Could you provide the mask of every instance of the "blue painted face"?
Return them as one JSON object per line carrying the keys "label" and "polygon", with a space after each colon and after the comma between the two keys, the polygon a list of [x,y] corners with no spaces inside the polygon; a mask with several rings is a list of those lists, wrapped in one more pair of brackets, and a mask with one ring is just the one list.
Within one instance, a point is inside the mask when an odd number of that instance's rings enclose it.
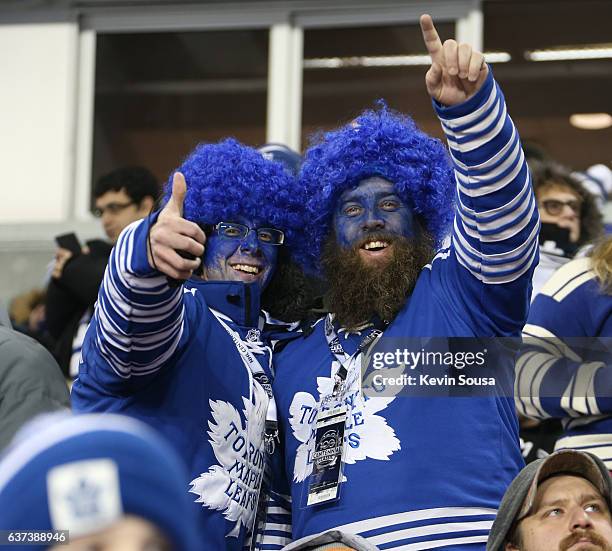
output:
{"label": "blue painted face", "polygon": [[384,261],[391,259],[394,237],[413,237],[416,233],[417,227],[414,213],[411,208],[402,201],[396,192],[392,183],[380,177],[372,177],[361,181],[356,187],[345,191],[339,198],[333,220],[335,234],[338,244],[345,249],[358,246],[360,256],[366,263]]}
{"label": "blue painted face", "polygon": [[[266,288],[276,268],[279,246],[260,242],[255,231],[251,230],[243,239],[226,237],[215,232],[207,238],[204,257],[204,279],[212,281],[242,281],[248,283],[257,282],[262,291]],[[251,219],[241,216],[237,216],[226,222],[235,222],[243,224],[250,228],[269,227],[269,224],[265,224],[256,219]]]}

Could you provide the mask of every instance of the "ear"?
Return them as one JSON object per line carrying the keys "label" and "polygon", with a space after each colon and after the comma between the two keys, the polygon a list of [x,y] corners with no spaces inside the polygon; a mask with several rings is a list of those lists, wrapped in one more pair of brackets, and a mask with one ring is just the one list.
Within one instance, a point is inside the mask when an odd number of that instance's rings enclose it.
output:
{"label": "ear", "polygon": [[148,214],[151,210],[153,206],[155,201],[154,200],[151,196],[145,196],[141,201],[139,206],[139,210]]}
{"label": "ear", "polygon": [[519,551],[519,548],[515,546],[515,545],[509,542],[505,544],[505,551]]}

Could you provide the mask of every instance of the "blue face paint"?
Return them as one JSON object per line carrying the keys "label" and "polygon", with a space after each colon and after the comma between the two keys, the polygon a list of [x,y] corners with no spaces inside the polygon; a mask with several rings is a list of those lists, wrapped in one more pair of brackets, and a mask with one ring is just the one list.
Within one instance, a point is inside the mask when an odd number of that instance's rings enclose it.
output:
{"label": "blue face paint", "polygon": [[[361,246],[360,251],[364,260],[372,260],[378,258],[385,258],[391,253],[392,237],[413,237],[416,233],[417,227],[414,213],[411,208],[402,201],[395,190],[392,183],[380,177],[373,177],[361,181],[356,187],[345,191],[339,198],[335,212],[333,222],[336,239],[341,247],[347,249],[357,245]],[[385,234],[389,239],[375,239],[368,241],[368,237]]]}
{"label": "blue face paint", "polygon": [[[215,232],[207,238],[204,257],[204,279],[218,281],[230,281],[257,282],[262,291],[266,288],[276,268],[279,246],[259,242],[255,231],[250,230],[246,237],[241,239],[231,238],[220,235]],[[243,224],[251,228],[258,228],[264,226],[270,226],[256,219],[251,219],[241,216],[237,216],[226,222],[235,222]]]}

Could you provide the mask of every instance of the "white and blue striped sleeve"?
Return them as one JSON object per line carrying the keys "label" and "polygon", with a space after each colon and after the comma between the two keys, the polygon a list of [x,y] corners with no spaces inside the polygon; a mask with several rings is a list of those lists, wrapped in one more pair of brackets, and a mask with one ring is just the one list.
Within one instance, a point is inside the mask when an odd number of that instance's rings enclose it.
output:
{"label": "white and blue striped sleeve", "polygon": [[166,276],[155,270],[148,263],[146,242],[150,220],[145,219],[130,225],[122,232],[110,256],[109,261],[100,289],[93,318],[86,338],[95,352],[96,378],[102,383],[114,388],[127,381],[132,387],[137,378],[156,373],[166,364],[176,350],[184,330],[183,290],[181,286],[170,288]]}
{"label": "white and blue striped sleeve", "polygon": [[522,415],[537,418],[565,418],[566,429],[612,412],[612,366],[606,341],[596,337],[609,337],[606,327],[612,308],[612,299],[599,292],[599,284],[589,265],[589,258],[575,260],[558,270],[542,289],[533,302],[527,323],[523,331],[523,345],[516,362],[515,397],[517,409]]}
{"label": "white and blue striped sleeve", "polygon": [[464,103],[451,107],[435,106],[447,139],[454,168],[457,188],[456,199],[457,206],[452,235],[451,248],[458,263],[462,268],[458,282],[479,308],[485,304],[500,331],[519,332],[527,313],[532,273],[538,261],[538,245],[539,217],[528,168],[523,153],[518,133],[508,113],[502,92],[489,71],[489,76],[478,93]]}
{"label": "white and blue striped sleeve", "polygon": [[257,540],[257,549],[263,551],[279,551],[292,542],[292,510],[290,489],[285,472],[283,444],[279,443],[274,454],[268,457],[268,463],[265,476],[266,484],[269,488],[266,501],[265,522],[259,529]]}
{"label": "white and blue striped sleeve", "polygon": [[573,345],[573,339],[562,339],[544,326],[533,324],[526,324],[523,335],[523,345],[516,361],[515,400],[517,411],[523,416],[542,419],[549,418],[564,418],[571,424],[571,419],[589,417],[591,421],[596,416],[612,413],[612,398],[610,388],[612,368],[601,361],[589,361],[583,358]]}
{"label": "white and blue striped sleeve", "polygon": [[266,521],[261,534],[260,533],[257,549],[264,551],[279,551],[292,542],[291,504],[291,500],[290,496],[281,494],[272,490],[269,494],[266,509]]}
{"label": "white and blue striped sleeve", "polygon": [[435,107],[446,135],[454,167],[457,186],[457,211],[454,224],[452,242],[458,260],[474,277],[485,283],[492,284],[511,282],[519,278],[534,266],[537,259],[538,213],[529,175],[517,130],[508,114],[502,92],[490,73],[480,92],[465,103],[449,108]]}

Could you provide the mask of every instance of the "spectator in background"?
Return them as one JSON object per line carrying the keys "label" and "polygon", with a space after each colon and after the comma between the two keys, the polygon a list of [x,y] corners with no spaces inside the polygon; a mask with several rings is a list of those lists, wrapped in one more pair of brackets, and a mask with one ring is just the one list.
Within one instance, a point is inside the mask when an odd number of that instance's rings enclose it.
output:
{"label": "spectator in background", "polygon": [[[532,300],[555,271],[585,251],[591,242],[603,233],[602,212],[603,203],[607,195],[608,183],[595,180],[590,168],[586,173],[572,172],[552,159],[538,144],[531,142],[524,142],[524,150],[531,173],[542,225],[539,237],[540,247],[540,261],[535,270],[533,280]],[[562,432],[561,422],[557,418],[537,419],[519,416],[520,425],[521,451],[527,463],[547,455],[554,449],[555,442]],[[594,174],[601,175],[597,169]]]}
{"label": "spectator in background", "polygon": [[544,284],[556,270],[571,260],[581,248],[601,236],[603,232],[602,216],[593,195],[582,186],[580,182],[563,166],[550,160],[538,160],[533,158],[528,162],[532,174],[534,190],[542,223],[539,237],[540,247],[540,262],[534,273],[532,298],[536,295]]}
{"label": "spectator in background", "polygon": [[10,305],[9,312],[12,325],[14,329],[31,337],[41,343],[44,347],[53,352],[55,344],[54,340],[49,334],[46,327],[46,292],[42,289],[32,289],[13,298]]}
{"label": "spectator in background", "polygon": [[573,448],[586,450],[600,457],[605,463],[608,469],[612,470],[612,365],[612,291],[612,236],[594,247],[590,257],[576,259],[561,267],[543,287],[533,301],[526,326],[523,331],[524,343],[517,361],[515,390],[517,409],[522,416],[539,419],[561,418],[565,435],[555,443],[555,449]]}
{"label": "spectator in background", "polygon": [[608,198],[612,193],[612,170],[604,164],[595,164],[587,169],[583,172],[575,172],[571,174],[581,182],[582,186],[593,195],[595,196],[598,208],[603,213]]}
{"label": "spectator in background", "polygon": [[36,415],[70,407],[69,392],[59,367],[49,352],[33,339],[0,324],[0,450],[5,447],[23,424]]}
{"label": "spectator in background", "polygon": [[[532,300],[556,271],[582,252],[595,239],[603,233],[602,215],[594,196],[584,185],[584,179],[579,179],[567,169],[546,156],[541,150],[531,146],[527,150],[529,167],[532,173],[534,188],[541,220],[541,228],[539,236],[540,250],[540,261],[534,272]],[[553,451],[556,440],[563,431],[558,418],[537,419],[520,416],[521,449],[527,463],[541,457]]]}
{"label": "spectator in background", "polygon": [[113,171],[99,179],[94,190],[95,207],[94,214],[101,219],[103,228],[110,242],[114,245],[122,230],[131,223],[144,217],[149,214],[160,192],[159,183],[150,171],[142,167],[127,167]]}
{"label": "spectator in background", "polygon": [[281,163],[290,173],[296,176],[299,172],[302,161],[302,156],[283,144],[275,143],[268,143],[258,148],[264,158]]}
{"label": "spectator in background", "polygon": [[586,452],[562,451],[530,464],[522,470],[509,487],[500,506],[487,543],[487,551],[566,551],[570,549],[581,549],[591,551],[612,551],[611,481],[609,475],[601,461]]}
{"label": "spectator in background", "polygon": [[132,222],[145,217],[151,210],[159,194],[160,188],[156,179],[147,169],[140,167],[129,167],[116,170],[99,179],[94,190],[95,205],[94,214],[101,218],[102,224],[109,241],[95,240],[87,242],[82,254],[76,255],[65,249],[58,248],[50,282],[47,291],[47,324],[49,332],[56,341],[55,355],[66,377],[73,378],[77,375],[80,350],[86,328],[89,322],[112,247],[121,231]]}
{"label": "spectator in background", "polygon": [[[35,420],[21,431],[0,462],[0,530],[40,531],[67,530],[66,541],[48,540],[44,548],[65,551],[92,549],[104,551],[199,551],[203,548],[196,539],[195,520],[184,488],[187,478],[185,466],[166,442],[142,422],[116,415],[88,415],[76,416],[55,414]],[[19,546],[23,551],[41,549],[40,542]]]}

